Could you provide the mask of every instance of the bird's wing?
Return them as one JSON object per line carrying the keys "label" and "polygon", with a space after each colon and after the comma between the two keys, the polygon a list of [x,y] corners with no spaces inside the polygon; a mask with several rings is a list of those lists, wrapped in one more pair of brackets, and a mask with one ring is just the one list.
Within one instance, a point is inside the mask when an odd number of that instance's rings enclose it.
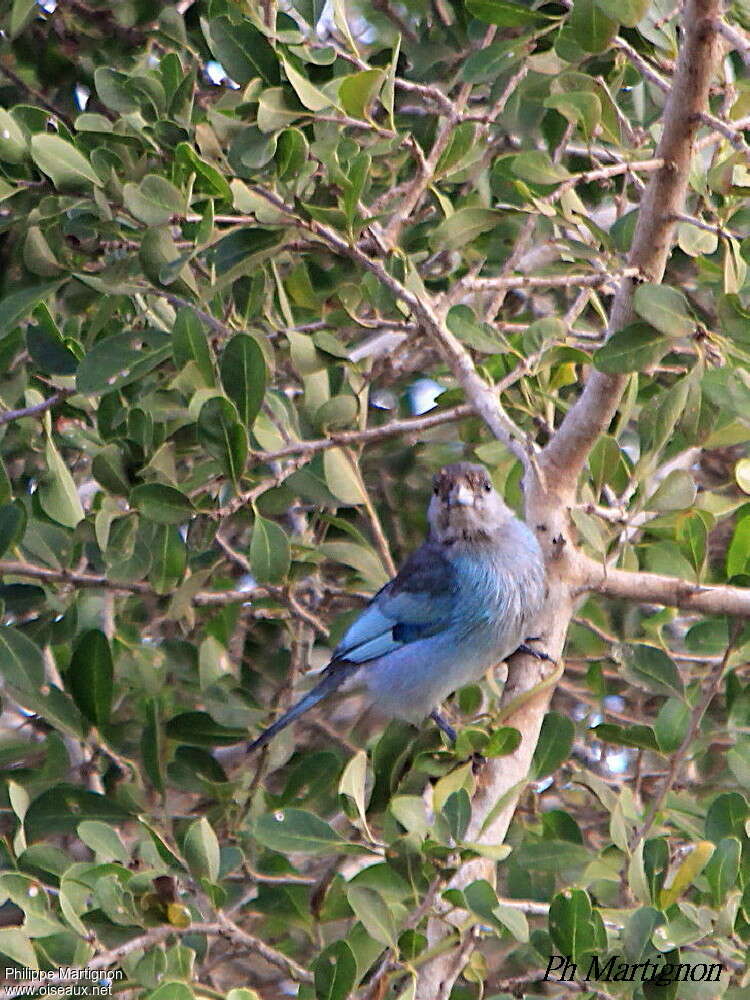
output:
{"label": "bird's wing", "polygon": [[345,660],[351,663],[361,663],[390,653],[409,643],[435,634],[448,627],[456,591],[455,569],[439,546],[428,541],[408,559],[396,577],[383,587],[349,628],[334,652],[332,661]]}

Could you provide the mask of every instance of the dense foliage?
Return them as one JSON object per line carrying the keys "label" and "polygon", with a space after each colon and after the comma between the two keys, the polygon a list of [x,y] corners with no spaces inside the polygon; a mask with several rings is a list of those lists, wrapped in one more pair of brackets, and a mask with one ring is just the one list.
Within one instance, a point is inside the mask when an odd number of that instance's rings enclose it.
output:
{"label": "dense foliage", "polygon": [[[582,548],[597,560],[699,583],[750,583],[750,427],[747,157],[746,3],[737,0],[692,165],[688,198],[663,286],[639,273],[632,322],[605,341],[609,300],[623,272],[642,191],[649,179],[680,38],[674,0],[581,0],[535,4],[497,0],[274,2],[3,2],[0,113],[0,523],[3,821],[0,950],[5,965],[49,970],[70,965],[123,970],[114,988],[157,999],[412,998],[428,951],[427,920],[448,907],[462,916],[437,948],[456,951],[455,1000],[570,991],[572,984],[538,984],[551,955],[723,963],[721,982],[582,984],[610,996],[740,999],[747,987],[750,932],[750,689],[745,666],[750,635],[726,615],[706,616],[590,594],[568,632],[565,666],[506,845],[466,839],[478,774],[467,756],[512,754],[521,737],[499,710],[502,672],[458,693],[447,708],[462,730],[453,749],[432,725],[379,724],[342,703],[284,732],[261,757],[246,760],[241,744],[305,687],[304,671],[321,665],[352,616],[422,539],[432,471],[460,457],[484,462],[509,503],[522,510],[521,464],[478,418],[414,301],[441,314],[486,381],[502,386],[504,408],[529,441],[547,442],[593,368],[628,376],[618,415],[592,451],[572,517]],[[449,887],[455,869],[477,855],[497,860],[497,881]]]}

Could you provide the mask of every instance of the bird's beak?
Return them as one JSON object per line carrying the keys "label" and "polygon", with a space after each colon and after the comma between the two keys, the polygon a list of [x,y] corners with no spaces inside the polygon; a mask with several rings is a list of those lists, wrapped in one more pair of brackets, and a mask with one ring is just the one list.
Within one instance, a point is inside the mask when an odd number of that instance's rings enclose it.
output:
{"label": "bird's beak", "polygon": [[452,494],[451,498],[454,505],[465,506],[473,506],[475,497],[473,492],[466,484],[460,484],[456,490]]}

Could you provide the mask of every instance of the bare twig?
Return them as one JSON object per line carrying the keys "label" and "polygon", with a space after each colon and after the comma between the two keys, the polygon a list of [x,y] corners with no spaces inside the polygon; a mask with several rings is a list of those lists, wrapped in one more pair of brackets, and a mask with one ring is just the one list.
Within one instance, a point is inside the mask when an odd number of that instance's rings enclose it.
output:
{"label": "bare twig", "polygon": [[17,87],[31,96],[36,103],[40,105],[60,119],[68,128],[73,128],[72,119],[64,112],[59,109],[55,104],[51,102],[38,90],[28,83],[14,71],[4,64],[0,62],[0,72],[13,82]]}
{"label": "bare twig", "polygon": [[685,609],[707,614],[726,614],[741,618],[750,618],[750,589],[723,585],[706,585],[694,584],[676,577],[644,572],[634,572],[606,567],[585,556],[581,556],[582,588],[610,597]]}
{"label": "bare twig", "polygon": [[25,417],[37,416],[47,411],[74,393],[73,389],[60,389],[41,402],[30,406],[14,410],[0,412],[0,426]]}
{"label": "bare twig", "polygon": [[703,718],[712,701],[719,691],[733,647],[740,630],[740,623],[736,622],[730,639],[721,662],[714,672],[701,700],[693,710],[688,727],[682,742],[678,748],[671,756],[667,775],[652,802],[645,820],[640,828],[635,833],[629,848],[633,851],[641,841],[647,837],[664,802],[676,779],[678,771],[691,749]]}
{"label": "bare twig", "polygon": [[582,274],[578,273],[570,274],[540,275],[501,275],[490,277],[481,276],[464,278],[463,284],[468,290],[477,291],[491,290],[500,288],[515,289],[546,288],[561,287],[565,288],[596,287],[618,279],[625,276],[637,276],[637,271],[633,268],[612,274],[606,272]]}
{"label": "bare twig", "polygon": [[716,22],[716,29],[729,43],[732,48],[739,52],[746,66],[750,66],[750,40],[744,32],[737,28],[730,25],[722,18],[718,18]]}
{"label": "bare twig", "polygon": [[[642,199],[628,263],[650,281],[660,282],[672,244],[676,214],[683,212],[694,139],[700,116],[707,105],[710,81],[718,48],[713,22],[719,8],[719,0],[692,0],[687,4],[684,19],[685,34],[672,87],[664,110],[664,129],[654,157],[663,161],[663,166],[655,172]],[[626,380],[625,376],[594,371],[590,374],[583,392],[546,448],[542,460],[543,466],[562,487],[562,492],[572,496],[580,470],[593,443],[606,428],[619,402]],[[612,307],[608,335],[618,331],[630,321],[632,314],[633,278],[623,278]]]}
{"label": "bare twig", "polygon": [[[193,923],[186,927],[177,927],[170,925],[160,925],[110,950],[102,952],[87,961],[86,968],[92,970],[102,970],[114,966],[133,953],[140,951],[148,952],[174,935],[180,937],[187,935],[222,937],[258,955],[267,962],[298,981],[308,983],[314,981],[311,973],[294,960],[245,931],[223,914],[219,914],[216,922]],[[45,976],[44,986],[70,982],[69,977],[63,972]],[[0,990],[0,1000],[9,1000],[13,995],[10,989]]]}
{"label": "bare twig", "polygon": [[286,214],[300,226],[316,235],[335,252],[352,260],[375,277],[412,311],[442,354],[478,415],[483,419],[493,433],[522,463],[526,469],[539,475],[533,448],[525,442],[523,434],[508,416],[501,404],[496,390],[479,375],[470,354],[448,328],[428,296],[414,293],[390,274],[379,260],[371,258],[358,247],[349,243],[333,229],[315,220],[303,219],[275,193],[259,186],[254,186],[253,190],[271,204]]}

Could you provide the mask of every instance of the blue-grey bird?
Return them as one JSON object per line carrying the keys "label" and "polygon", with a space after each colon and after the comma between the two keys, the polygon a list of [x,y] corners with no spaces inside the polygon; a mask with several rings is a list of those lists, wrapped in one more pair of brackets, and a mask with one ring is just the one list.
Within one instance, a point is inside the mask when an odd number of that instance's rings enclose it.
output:
{"label": "blue-grey bird", "polygon": [[492,666],[504,660],[524,645],[544,600],[546,587],[543,556],[533,532],[513,514],[494,489],[484,467],[463,462],[446,466],[434,476],[433,494],[428,510],[429,532],[426,542],[409,557],[398,574],[378,592],[346,632],[312,690],[256,738],[248,747],[249,752],[264,745],[276,734],[329,695],[362,692],[381,713],[419,724],[428,715],[453,739],[456,734],[437,712],[437,706],[458,688],[478,680]]}

